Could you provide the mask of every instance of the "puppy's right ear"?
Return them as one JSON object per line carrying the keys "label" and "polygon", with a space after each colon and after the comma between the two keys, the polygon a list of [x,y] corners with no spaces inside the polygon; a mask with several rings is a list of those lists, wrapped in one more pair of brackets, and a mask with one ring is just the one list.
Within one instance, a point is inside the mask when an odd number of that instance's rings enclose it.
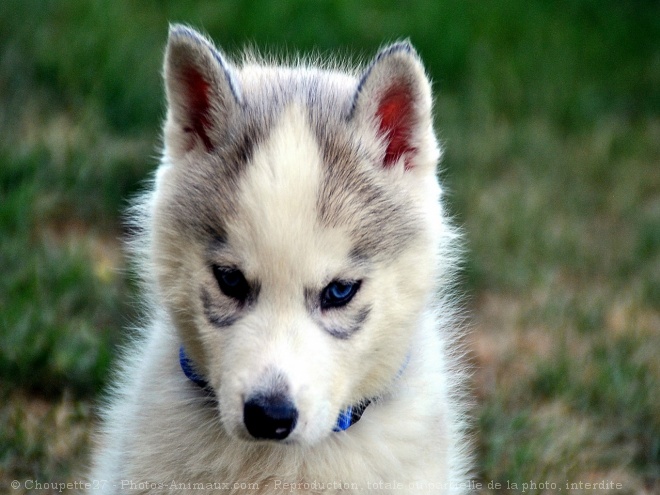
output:
{"label": "puppy's right ear", "polygon": [[180,156],[189,152],[212,152],[225,137],[228,122],[239,109],[241,101],[241,94],[232,68],[211,42],[194,30],[182,25],[171,25],[164,63],[164,76],[168,107],[165,131],[165,144],[168,151],[176,156]]}

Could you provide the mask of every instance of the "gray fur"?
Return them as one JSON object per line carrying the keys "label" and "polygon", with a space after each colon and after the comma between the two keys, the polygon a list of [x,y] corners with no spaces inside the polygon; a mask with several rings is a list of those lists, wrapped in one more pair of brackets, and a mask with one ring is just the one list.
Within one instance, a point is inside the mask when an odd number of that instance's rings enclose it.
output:
{"label": "gray fur", "polygon": [[360,309],[358,311],[353,318],[350,318],[351,321],[343,322],[341,327],[335,326],[322,325],[325,331],[332,336],[341,340],[347,340],[357,333],[368,318],[371,308],[367,306]]}
{"label": "gray fur", "polygon": [[[218,328],[223,328],[228,327],[235,323],[238,319],[238,312],[240,308],[229,308],[227,304],[218,304],[210,294],[208,290],[203,286],[200,291],[200,298],[202,302],[204,313],[208,321],[214,326]],[[238,306],[235,302],[232,306]]]}
{"label": "gray fur", "polygon": [[[255,147],[268,136],[269,130],[285,109],[294,102],[306,109],[307,115],[323,153],[325,169],[317,204],[319,223],[326,227],[350,227],[356,242],[354,249],[367,257],[387,257],[395,254],[415,239],[420,228],[414,208],[388,183],[379,183],[376,176],[380,150],[364,142],[354,132],[359,120],[360,100],[374,96],[366,94],[374,65],[385,59],[402,55],[417,58],[409,43],[394,44],[379,54],[360,79],[330,70],[313,69],[303,70],[261,68],[236,66],[227,60],[207,41],[186,27],[174,27],[167,56],[166,72],[171,73],[183,64],[177,60],[170,60],[178,52],[171,47],[183,42],[188,46],[191,38],[201,51],[208,51],[199,70],[215,70],[212,78],[218,85],[213,96],[224,104],[214,111],[209,134],[213,140],[213,149],[196,160],[194,168],[181,167],[177,181],[180,185],[169,202],[170,216],[186,234],[194,236],[223,236],[225,223],[235,215],[237,193],[242,171],[249,161]],[[257,82],[245,80],[244,68],[263,72]],[[171,107],[176,107],[177,98],[172,88],[168,93]],[[225,102],[237,99],[241,95],[240,105],[232,106]],[[180,120],[170,117],[174,124]],[[228,85],[217,82],[230,81]]]}

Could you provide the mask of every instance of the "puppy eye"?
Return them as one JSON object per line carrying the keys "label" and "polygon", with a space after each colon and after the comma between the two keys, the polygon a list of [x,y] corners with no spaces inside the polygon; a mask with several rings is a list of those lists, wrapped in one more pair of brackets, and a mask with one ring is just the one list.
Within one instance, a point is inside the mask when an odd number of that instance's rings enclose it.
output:
{"label": "puppy eye", "polygon": [[321,294],[321,309],[327,309],[340,307],[344,306],[350,302],[360,288],[361,281],[333,281],[324,288]]}
{"label": "puppy eye", "polygon": [[226,296],[241,302],[246,301],[250,289],[249,285],[241,271],[233,268],[220,267],[216,265],[213,265],[212,269],[220,289]]}

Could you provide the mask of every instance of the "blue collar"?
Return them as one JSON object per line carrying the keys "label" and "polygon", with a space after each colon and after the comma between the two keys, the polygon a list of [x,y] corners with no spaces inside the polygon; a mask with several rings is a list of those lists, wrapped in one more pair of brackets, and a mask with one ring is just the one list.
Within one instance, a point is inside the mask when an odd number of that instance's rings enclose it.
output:
{"label": "blue collar", "polygon": [[210,391],[209,385],[203,377],[197,373],[193,366],[192,361],[188,357],[182,344],[179,350],[179,357],[180,365],[186,377],[197,385],[201,388]]}
{"label": "blue collar", "polygon": [[[340,412],[335,425],[332,431],[339,432],[345,430],[360,420],[362,414],[372,401],[368,399],[358,404],[349,406]],[[192,362],[188,357],[182,344],[179,350],[179,359],[181,368],[187,378],[210,395],[214,395],[213,391],[206,380],[195,370]],[[410,356],[408,356],[397,376],[400,376],[407,365]]]}

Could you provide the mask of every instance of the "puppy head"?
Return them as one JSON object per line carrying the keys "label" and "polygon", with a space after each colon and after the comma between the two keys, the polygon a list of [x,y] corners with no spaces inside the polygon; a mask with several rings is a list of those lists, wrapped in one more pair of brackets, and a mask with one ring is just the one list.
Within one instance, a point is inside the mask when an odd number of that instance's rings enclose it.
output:
{"label": "puppy head", "polygon": [[330,434],[342,408],[384,393],[404,361],[416,322],[436,287],[443,226],[435,168],[440,153],[432,130],[430,86],[416,53],[406,42],[383,49],[360,77],[305,67],[281,68],[250,65],[235,67],[202,36],[183,26],[172,27],[164,64],[168,104],[163,162],[158,172],[151,214],[151,264],[155,269],[156,288],[195,366],[205,377],[217,395],[220,421],[230,434],[243,438],[313,443]]}

